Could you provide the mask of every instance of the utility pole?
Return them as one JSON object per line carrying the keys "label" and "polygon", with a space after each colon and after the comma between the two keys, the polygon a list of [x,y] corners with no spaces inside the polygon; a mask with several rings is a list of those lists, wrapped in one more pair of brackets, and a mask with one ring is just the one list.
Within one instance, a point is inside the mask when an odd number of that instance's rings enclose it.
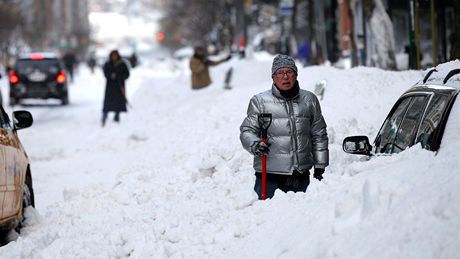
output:
{"label": "utility pole", "polygon": [[364,4],[362,0],[361,0],[362,22],[362,42],[363,46],[362,55],[362,64],[363,66],[367,66],[367,43],[366,20],[365,15]]}
{"label": "utility pole", "polygon": [[447,50],[446,31],[446,27],[445,8],[445,3],[445,1],[438,2],[438,7],[437,14],[439,30],[438,29],[439,34],[440,46],[440,57],[441,59],[437,61],[439,62],[446,62],[447,60]]}
{"label": "utility pole", "polygon": [[290,40],[292,28],[292,22],[291,18],[293,14],[294,6],[294,0],[282,0],[279,4],[279,11],[281,18],[281,51],[279,51],[283,54],[290,55],[292,50],[290,48]]}
{"label": "utility pole", "polygon": [[240,55],[240,57],[243,57],[245,49],[242,49],[241,45],[245,46],[246,40],[246,35],[247,31],[246,26],[246,13],[245,8],[246,0],[245,2],[241,1],[237,1],[236,6],[235,32],[234,37],[235,51],[237,51]]}
{"label": "utility pole", "polygon": [[242,38],[240,38],[238,43],[239,47],[239,50],[240,58],[246,58],[247,44],[249,40],[248,37],[249,37],[248,32],[248,27],[250,22],[250,18],[249,14],[250,10],[250,6],[252,5],[252,0],[243,0],[243,34]]}
{"label": "utility pole", "polygon": [[314,5],[315,11],[315,37],[317,43],[318,41],[317,53],[316,60],[319,61],[323,62],[328,59],[327,49],[327,45],[326,28],[324,5],[324,1],[317,1]]}
{"label": "utility pole", "polygon": [[416,54],[416,69],[420,69],[421,67],[420,60],[421,62],[420,37],[420,15],[419,0],[415,0],[415,34]]}
{"label": "utility pole", "polygon": [[414,69],[420,69],[420,62],[419,43],[418,45],[419,39],[419,35],[418,31],[419,27],[418,18],[418,0],[409,0],[408,5],[409,3],[409,26],[410,30],[409,31],[409,68]]}

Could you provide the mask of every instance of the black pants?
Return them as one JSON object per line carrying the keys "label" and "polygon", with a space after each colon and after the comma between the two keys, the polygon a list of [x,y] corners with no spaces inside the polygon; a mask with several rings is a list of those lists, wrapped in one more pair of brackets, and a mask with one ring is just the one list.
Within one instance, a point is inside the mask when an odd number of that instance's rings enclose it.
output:
{"label": "black pants", "polygon": [[[108,112],[103,112],[102,119],[102,123],[105,124],[105,120],[106,122],[108,116]],[[114,120],[115,122],[119,122],[120,120],[120,112],[115,112]]]}
{"label": "black pants", "polygon": [[[287,175],[267,174],[266,190],[266,194],[267,198],[272,198],[274,195],[276,189],[279,189],[285,192],[291,191],[296,192],[305,192],[310,182],[310,176],[309,172],[300,173],[295,171],[293,175]],[[262,198],[262,174],[258,172],[255,172],[256,179],[254,187],[254,191],[258,194],[259,200]]]}

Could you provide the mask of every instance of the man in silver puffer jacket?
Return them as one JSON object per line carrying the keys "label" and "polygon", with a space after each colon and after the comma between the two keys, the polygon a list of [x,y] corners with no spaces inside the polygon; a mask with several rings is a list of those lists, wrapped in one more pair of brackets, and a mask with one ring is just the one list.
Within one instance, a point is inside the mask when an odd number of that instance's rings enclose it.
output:
{"label": "man in silver puffer jacket", "polygon": [[[329,163],[328,138],[325,120],[322,115],[319,101],[313,93],[300,88],[297,79],[297,68],[293,59],[285,55],[279,55],[274,58],[272,69],[272,76],[273,82],[272,89],[253,96],[249,104],[247,115],[240,128],[240,139],[244,148],[254,155],[254,168],[256,172],[256,180],[254,189],[261,199],[261,189],[262,155],[267,154],[267,198],[273,197],[275,190],[280,189],[285,192],[290,191],[301,191],[305,192],[310,182],[309,170],[314,166],[314,178],[321,180],[325,169]],[[262,142],[258,117],[259,113],[272,113],[272,122],[268,130],[268,145]]]}

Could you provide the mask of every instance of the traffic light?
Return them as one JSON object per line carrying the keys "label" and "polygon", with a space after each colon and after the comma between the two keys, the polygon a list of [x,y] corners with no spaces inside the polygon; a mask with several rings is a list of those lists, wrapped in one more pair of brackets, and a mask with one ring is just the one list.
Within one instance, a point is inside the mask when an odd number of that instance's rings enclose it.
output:
{"label": "traffic light", "polygon": [[156,40],[158,41],[162,41],[166,38],[165,37],[164,33],[161,32],[157,32],[156,35]]}

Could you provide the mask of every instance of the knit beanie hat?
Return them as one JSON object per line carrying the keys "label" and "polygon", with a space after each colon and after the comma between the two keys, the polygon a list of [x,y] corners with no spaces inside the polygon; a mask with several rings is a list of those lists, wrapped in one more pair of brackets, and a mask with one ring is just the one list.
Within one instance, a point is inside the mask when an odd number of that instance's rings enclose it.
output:
{"label": "knit beanie hat", "polygon": [[286,67],[287,68],[291,68],[297,75],[297,68],[295,64],[295,62],[293,58],[289,56],[281,54],[279,54],[274,58],[272,66],[272,75],[280,68]]}

